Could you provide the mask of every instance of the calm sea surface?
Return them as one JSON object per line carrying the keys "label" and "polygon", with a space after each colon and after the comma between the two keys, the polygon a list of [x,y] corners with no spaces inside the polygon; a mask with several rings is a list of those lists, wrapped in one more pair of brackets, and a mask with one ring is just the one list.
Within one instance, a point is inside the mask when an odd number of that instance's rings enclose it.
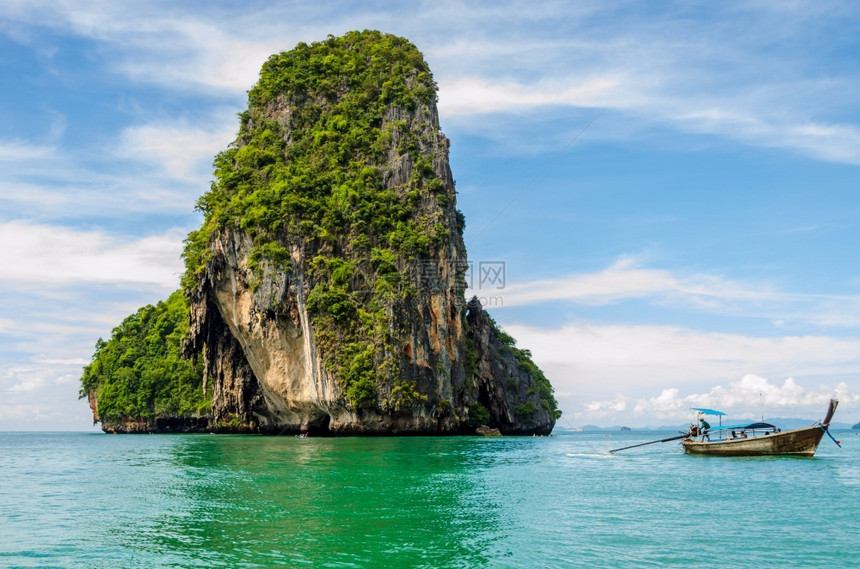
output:
{"label": "calm sea surface", "polygon": [[683,455],[674,441],[609,455],[607,450],[675,433],[566,433],[549,438],[289,438],[200,435],[149,435],[115,436],[92,433],[0,433],[0,567],[668,567],[860,567],[860,436],[841,431],[842,450],[825,437],[816,458],[716,458]]}

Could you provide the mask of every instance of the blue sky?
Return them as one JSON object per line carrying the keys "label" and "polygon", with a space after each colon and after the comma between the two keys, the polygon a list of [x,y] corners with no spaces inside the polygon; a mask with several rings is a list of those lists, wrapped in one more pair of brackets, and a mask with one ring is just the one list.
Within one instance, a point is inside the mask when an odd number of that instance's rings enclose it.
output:
{"label": "blue sky", "polygon": [[860,7],[850,2],[590,2],[494,3],[280,2],[136,2],[5,0],[0,6],[0,417],[0,429],[92,429],[86,402],[77,400],[78,378],[96,343],[127,315],[177,289],[182,238],[201,221],[193,203],[209,187],[212,157],[231,142],[261,64],[270,54],[355,29],[376,29],[408,37],[424,53],[438,83],[442,129],[452,141],[451,162],[467,224],[465,238],[471,261],[505,262],[504,288],[475,287],[499,322],[528,349],[552,381],[565,416],[561,425],[658,425],[687,420],[690,406],[721,407],[734,417],[820,417],[833,394],[841,398],[837,421],[860,421],[860,121]]}

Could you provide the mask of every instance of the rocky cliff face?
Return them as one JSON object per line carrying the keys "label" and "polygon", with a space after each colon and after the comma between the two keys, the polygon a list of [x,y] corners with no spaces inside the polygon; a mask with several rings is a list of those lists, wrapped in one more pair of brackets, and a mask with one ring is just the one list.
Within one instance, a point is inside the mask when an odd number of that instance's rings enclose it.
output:
{"label": "rocky cliff face", "polygon": [[373,32],[353,33],[271,57],[251,93],[236,143],[216,159],[216,182],[199,203],[206,217],[203,227],[189,236],[185,255],[188,271],[185,281],[191,301],[191,335],[184,349],[190,354],[203,354],[206,386],[212,393],[212,425],[223,430],[279,433],[392,434],[464,433],[484,423],[508,434],[550,433],[558,414],[550,385],[528,357],[500,332],[475,300],[467,305],[464,298],[466,262],[462,214],[455,208],[456,194],[448,160],[448,140],[439,130],[433,80],[419,52],[405,40]]}

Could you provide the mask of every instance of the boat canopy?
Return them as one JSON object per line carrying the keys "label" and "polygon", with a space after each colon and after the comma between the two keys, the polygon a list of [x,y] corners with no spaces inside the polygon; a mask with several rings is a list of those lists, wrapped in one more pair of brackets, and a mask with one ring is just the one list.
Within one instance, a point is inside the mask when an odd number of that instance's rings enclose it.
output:
{"label": "boat canopy", "polygon": [[700,412],[705,414],[712,415],[722,416],[726,414],[722,412],[717,410],[716,410],[705,408],[692,408],[692,410]]}
{"label": "boat canopy", "polygon": [[748,423],[729,425],[723,425],[718,428],[724,430],[745,429],[776,429],[776,426],[768,423],[758,422],[753,423]]}

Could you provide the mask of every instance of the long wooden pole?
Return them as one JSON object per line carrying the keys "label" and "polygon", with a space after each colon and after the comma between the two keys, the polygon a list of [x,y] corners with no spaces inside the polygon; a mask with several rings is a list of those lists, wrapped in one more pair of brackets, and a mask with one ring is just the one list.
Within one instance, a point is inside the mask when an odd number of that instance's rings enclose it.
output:
{"label": "long wooden pole", "polygon": [[678,440],[684,438],[688,436],[688,434],[683,434],[681,435],[664,439],[646,442],[615,449],[609,451],[610,453],[614,453],[619,451],[642,446],[658,443],[666,442],[674,440]]}

